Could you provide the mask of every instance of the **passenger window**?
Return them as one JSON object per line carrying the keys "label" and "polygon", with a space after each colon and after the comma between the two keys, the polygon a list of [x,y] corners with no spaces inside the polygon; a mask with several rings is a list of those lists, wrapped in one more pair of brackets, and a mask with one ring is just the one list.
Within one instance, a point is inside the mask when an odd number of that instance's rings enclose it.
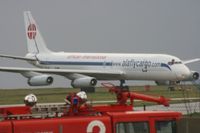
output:
{"label": "passenger window", "polygon": [[148,122],[120,122],[122,123],[117,123],[116,128],[116,133],[149,133],[149,126]]}
{"label": "passenger window", "polygon": [[174,121],[156,121],[156,126],[155,124],[156,128],[156,133],[176,133],[176,122]]}

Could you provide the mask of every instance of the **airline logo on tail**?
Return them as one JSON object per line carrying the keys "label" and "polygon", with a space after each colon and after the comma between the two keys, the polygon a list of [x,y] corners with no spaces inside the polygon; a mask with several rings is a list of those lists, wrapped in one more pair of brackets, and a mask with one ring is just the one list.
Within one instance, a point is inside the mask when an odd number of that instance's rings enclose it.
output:
{"label": "airline logo on tail", "polygon": [[28,30],[27,34],[29,39],[35,39],[37,33],[36,30],[36,25],[34,24],[30,24],[28,27],[28,28],[27,32]]}

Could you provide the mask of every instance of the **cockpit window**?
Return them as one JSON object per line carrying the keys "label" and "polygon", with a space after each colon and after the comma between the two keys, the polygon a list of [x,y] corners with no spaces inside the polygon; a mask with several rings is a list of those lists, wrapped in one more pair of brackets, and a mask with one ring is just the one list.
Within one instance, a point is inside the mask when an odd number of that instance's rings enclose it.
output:
{"label": "cockpit window", "polygon": [[169,63],[168,61],[168,65],[181,64],[183,63],[180,61],[175,61],[175,59],[172,59]]}
{"label": "cockpit window", "polygon": [[156,131],[156,133],[176,133],[176,121],[172,120],[170,121],[156,121],[155,125]]}
{"label": "cockpit window", "polygon": [[142,121],[140,122],[123,122],[117,123],[116,128],[116,133],[150,133],[149,123],[145,121],[144,122]]}

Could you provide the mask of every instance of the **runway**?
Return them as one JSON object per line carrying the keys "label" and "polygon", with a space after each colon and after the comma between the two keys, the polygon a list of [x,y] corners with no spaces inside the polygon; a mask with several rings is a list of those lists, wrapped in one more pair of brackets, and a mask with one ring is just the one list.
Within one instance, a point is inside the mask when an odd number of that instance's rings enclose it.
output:
{"label": "runway", "polygon": [[[166,111],[174,111],[181,112],[183,114],[189,114],[197,112],[200,112],[200,102],[192,102],[188,103],[184,103],[172,104],[171,103],[169,107],[165,107],[162,105],[158,105],[146,106],[146,110],[161,111],[159,110]],[[134,107],[135,112],[136,111],[139,111],[144,110],[144,107]]]}
{"label": "runway", "polygon": [[[153,111],[174,111],[181,112],[183,114],[190,114],[196,112],[200,112],[200,102],[188,102],[186,103],[182,103],[172,104],[171,103],[169,107],[166,107],[162,105],[150,105],[145,107],[147,112],[148,111],[150,110]],[[55,106],[53,105],[57,106],[61,105],[61,106],[65,104],[66,103],[41,103],[36,105],[39,105],[37,106],[42,105],[50,105]],[[23,106],[25,105],[23,104],[14,104],[16,105],[12,104],[14,105],[0,105],[0,108],[6,107]],[[94,101],[92,103],[113,103],[116,101]],[[143,111],[144,109],[144,107],[142,106],[138,107],[134,107],[134,111]]]}

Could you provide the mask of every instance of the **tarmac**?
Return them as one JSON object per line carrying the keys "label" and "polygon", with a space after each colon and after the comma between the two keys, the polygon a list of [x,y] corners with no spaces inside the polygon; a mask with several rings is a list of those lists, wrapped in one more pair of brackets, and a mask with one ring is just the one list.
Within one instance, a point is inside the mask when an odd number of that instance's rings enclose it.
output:
{"label": "tarmac", "polygon": [[[166,107],[162,105],[157,105],[147,106],[146,105],[145,110],[160,111],[174,111],[181,112],[183,114],[189,114],[197,112],[200,112],[200,102],[189,102],[185,103],[171,104],[170,105],[169,107]],[[135,111],[139,111],[144,110],[144,107],[134,107],[134,108]]]}
{"label": "tarmac", "polygon": [[[166,107],[162,105],[152,105],[146,106],[134,107],[134,111],[145,111],[143,110],[152,111],[174,111],[181,112],[183,114],[189,114],[197,112],[200,112],[200,102],[185,102],[187,103],[182,103],[172,104],[171,103],[169,107]],[[41,103],[39,104],[39,102],[37,105],[62,105],[66,103]],[[0,108],[6,107],[23,106],[25,105],[23,104],[14,104],[16,105],[12,104],[14,105],[0,105]],[[113,103],[117,101],[93,101],[92,103],[98,104],[99,103]]]}

